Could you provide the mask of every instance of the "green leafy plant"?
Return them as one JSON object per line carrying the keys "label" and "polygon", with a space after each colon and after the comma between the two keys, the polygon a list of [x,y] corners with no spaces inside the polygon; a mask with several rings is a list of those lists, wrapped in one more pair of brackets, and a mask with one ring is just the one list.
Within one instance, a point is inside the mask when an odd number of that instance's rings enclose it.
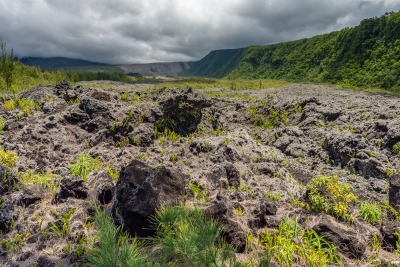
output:
{"label": "green leafy plant", "polygon": [[378,223],[381,221],[382,215],[382,211],[379,205],[375,203],[363,202],[360,206],[360,214],[362,218],[366,221],[370,223]]}
{"label": "green leafy plant", "polygon": [[278,231],[269,232],[267,231],[261,234],[260,239],[266,249],[268,257],[280,266],[293,266],[295,262],[297,266],[324,267],[333,266],[343,266],[340,256],[337,254],[335,246],[329,243],[322,237],[318,235],[314,230],[303,231],[297,222],[288,218],[280,223]]}
{"label": "green leafy plant", "polygon": [[113,180],[118,180],[119,176],[119,170],[116,168],[111,168],[111,167],[107,165],[104,169],[106,170]]}
{"label": "green leafy plant", "polygon": [[14,167],[18,158],[18,155],[14,152],[10,150],[5,150],[2,148],[0,148],[0,162],[10,168]]}
{"label": "green leafy plant", "polygon": [[33,170],[28,171],[28,172],[20,174],[20,176],[25,186],[28,184],[31,184],[46,187],[50,187],[50,183],[49,182],[53,180],[55,177],[55,175],[53,173],[49,172],[44,172],[42,171],[35,174]]}
{"label": "green leafy plant", "polygon": [[0,241],[0,244],[5,244],[6,249],[14,252],[15,251],[20,251],[24,242],[32,235],[29,233],[24,234],[18,233],[17,233],[13,235],[12,239],[4,239]]}
{"label": "green leafy plant", "polygon": [[245,215],[244,214],[244,211],[239,205],[236,209],[235,207],[235,211],[236,215],[241,216]]}
{"label": "green leafy plant", "polygon": [[98,158],[94,159],[90,155],[82,153],[78,157],[75,163],[71,164],[69,170],[70,174],[76,176],[81,177],[85,182],[87,177],[87,176],[91,171],[95,170],[100,169],[100,161]]}
{"label": "green leafy plant", "polygon": [[170,161],[174,163],[177,161],[177,154],[173,153],[171,154],[170,155]]}
{"label": "green leafy plant", "polygon": [[353,203],[358,199],[354,194],[352,189],[349,184],[342,183],[339,181],[337,176],[323,176],[321,175],[314,178],[307,184],[308,194],[308,200],[310,201],[310,205],[311,209],[317,212],[322,211],[332,215],[345,221],[352,221],[353,217],[349,213],[349,204]]}
{"label": "green leafy plant", "polygon": [[396,153],[400,155],[400,142],[397,142],[394,146],[393,144],[393,149]]}
{"label": "green leafy plant", "polygon": [[147,261],[146,253],[144,254],[139,245],[136,238],[131,241],[127,233],[123,231],[122,226],[116,227],[113,222],[112,218],[98,208],[96,208],[95,215],[95,223],[98,229],[97,244],[95,247],[88,251],[84,257],[84,261],[87,266],[98,267],[133,267],[150,266]]}
{"label": "green leafy plant", "polygon": [[152,219],[152,223],[157,231],[156,238],[152,239],[157,249],[156,254],[160,260],[161,266],[165,266],[167,262],[169,266],[213,266],[217,267],[221,266],[237,266],[233,247],[225,243],[222,237],[222,233],[216,221],[206,219],[202,210],[198,208],[189,208],[182,205],[176,207],[168,206],[160,209]]}
{"label": "green leafy plant", "polygon": [[49,230],[53,232],[58,236],[61,238],[62,238],[69,233],[70,233],[69,223],[71,218],[73,214],[76,210],[76,208],[71,208],[69,211],[60,215],[60,214],[54,211],[52,211],[55,215],[61,219],[62,223],[61,228],[60,228],[55,224],[53,223],[49,228]]}
{"label": "green leafy plant", "polygon": [[195,197],[201,202],[208,202],[208,198],[207,194],[202,186],[200,186],[194,183],[190,182],[189,184],[189,188],[192,192]]}
{"label": "green leafy plant", "polygon": [[276,202],[280,201],[281,199],[282,201],[282,197],[279,193],[275,193],[269,192],[264,194],[265,198],[268,198],[274,200]]}
{"label": "green leafy plant", "polygon": [[9,100],[5,102],[5,108],[11,111],[14,110],[14,109],[16,105],[15,106],[15,101],[13,100]]}

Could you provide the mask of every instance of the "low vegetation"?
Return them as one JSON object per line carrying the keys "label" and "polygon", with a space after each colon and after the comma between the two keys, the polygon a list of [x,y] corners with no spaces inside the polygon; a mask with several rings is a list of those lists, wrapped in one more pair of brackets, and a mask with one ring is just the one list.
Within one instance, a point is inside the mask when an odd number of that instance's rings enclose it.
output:
{"label": "low vegetation", "polygon": [[100,169],[101,166],[100,161],[98,158],[94,159],[90,155],[82,153],[78,157],[76,161],[77,162],[72,163],[69,170],[70,174],[80,177],[85,181],[89,173],[94,170]]}
{"label": "low vegetation", "polygon": [[261,240],[267,252],[268,258],[272,259],[279,264],[277,265],[286,267],[293,266],[308,266],[312,267],[337,266],[344,266],[340,257],[336,251],[336,247],[326,241],[323,237],[318,235],[315,231],[311,230],[304,231],[297,222],[288,218],[279,224],[279,229],[272,232],[265,232],[261,234]]}
{"label": "low vegetation", "polygon": [[96,224],[99,232],[97,245],[85,255],[87,266],[100,267],[167,266],[240,266],[236,259],[233,247],[229,245],[223,240],[220,229],[216,221],[206,220],[203,211],[198,208],[189,208],[181,205],[176,207],[168,206],[160,209],[152,219],[152,221],[156,234],[154,238],[149,238],[147,242],[142,242],[135,238],[131,239],[121,226],[119,227],[115,226],[111,218],[98,208],[96,211]]}
{"label": "low vegetation", "polygon": [[325,212],[332,215],[337,218],[346,221],[353,221],[354,219],[353,215],[350,212],[350,205],[356,201],[357,201],[357,197],[354,194],[352,189],[349,184],[344,183],[340,182],[337,176],[323,176],[321,175],[314,178],[307,184],[308,194],[308,199],[310,202],[310,207],[313,211],[320,212]]}

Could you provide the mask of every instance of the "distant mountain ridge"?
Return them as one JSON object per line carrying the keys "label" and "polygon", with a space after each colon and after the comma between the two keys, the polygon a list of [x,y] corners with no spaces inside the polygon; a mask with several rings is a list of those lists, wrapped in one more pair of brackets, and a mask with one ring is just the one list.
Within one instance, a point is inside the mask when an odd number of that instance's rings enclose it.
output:
{"label": "distant mountain ridge", "polygon": [[85,60],[79,59],[73,59],[62,57],[52,57],[48,58],[34,57],[24,57],[19,60],[19,61],[24,64],[30,66],[40,66],[41,69],[48,70],[55,70],[60,69],[64,67],[67,68],[80,66],[95,65],[108,65],[108,64],[93,62]]}
{"label": "distant mountain ridge", "polygon": [[400,12],[388,12],[381,16],[362,20],[359,26],[299,40],[260,46],[250,46],[246,48],[214,50],[198,61],[192,62],[178,62],[137,64],[111,65],[76,59],[56,58],[22,58],[21,62],[28,65],[36,65],[44,69],[68,69],[90,71],[96,70],[117,71],[134,74],[149,75],[195,76],[200,77],[221,78],[228,77],[232,78],[273,79],[280,79],[298,82],[318,82],[339,83],[349,86],[356,86],[377,87],[400,91]]}
{"label": "distant mountain ridge", "polygon": [[136,64],[132,64],[118,65],[118,67],[122,69],[125,73],[130,74],[151,75],[158,76],[156,75],[178,76],[178,72],[179,73],[189,70],[194,63],[195,62],[167,62],[163,63],[158,63]]}

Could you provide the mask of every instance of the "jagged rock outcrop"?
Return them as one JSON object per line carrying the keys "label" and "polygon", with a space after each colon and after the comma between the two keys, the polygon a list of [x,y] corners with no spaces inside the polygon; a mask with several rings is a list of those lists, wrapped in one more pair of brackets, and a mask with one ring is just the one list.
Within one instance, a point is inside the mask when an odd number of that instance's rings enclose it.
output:
{"label": "jagged rock outcrop", "polygon": [[121,170],[119,179],[115,191],[115,199],[113,203],[113,213],[117,215],[122,217],[124,226],[132,235],[145,236],[151,233],[151,226],[149,220],[150,216],[154,215],[157,208],[167,205],[177,204],[184,201],[185,197],[185,183],[189,176],[184,174],[178,169],[162,167],[152,168],[140,161],[135,160]]}

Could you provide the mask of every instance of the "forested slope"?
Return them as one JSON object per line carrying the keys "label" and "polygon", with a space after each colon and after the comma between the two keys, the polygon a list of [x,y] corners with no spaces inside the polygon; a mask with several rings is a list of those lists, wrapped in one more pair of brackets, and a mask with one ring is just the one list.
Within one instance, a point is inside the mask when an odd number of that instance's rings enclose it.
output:
{"label": "forested slope", "polygon": [[[211,58],[212,55],[218,56],[218,51],[213,52],[199,62],[198,66],[194,66],[189,70],[193,75],[209,77],[256,78],[265,78],[284,79],[290,81],[309,81],[338,83],[350,86],[377,87],[395,90],[400,90],[400,12],[390,12],[382,16],[363,20],[358,26],[351,28],[345,28],[339,31],[299,40],[263,46],[251,46],[247,48],[237,50],[235,54],[220,67],[221,62],[216,66],[217,58]],[[200,70],[212,70],[211,72]]]}

